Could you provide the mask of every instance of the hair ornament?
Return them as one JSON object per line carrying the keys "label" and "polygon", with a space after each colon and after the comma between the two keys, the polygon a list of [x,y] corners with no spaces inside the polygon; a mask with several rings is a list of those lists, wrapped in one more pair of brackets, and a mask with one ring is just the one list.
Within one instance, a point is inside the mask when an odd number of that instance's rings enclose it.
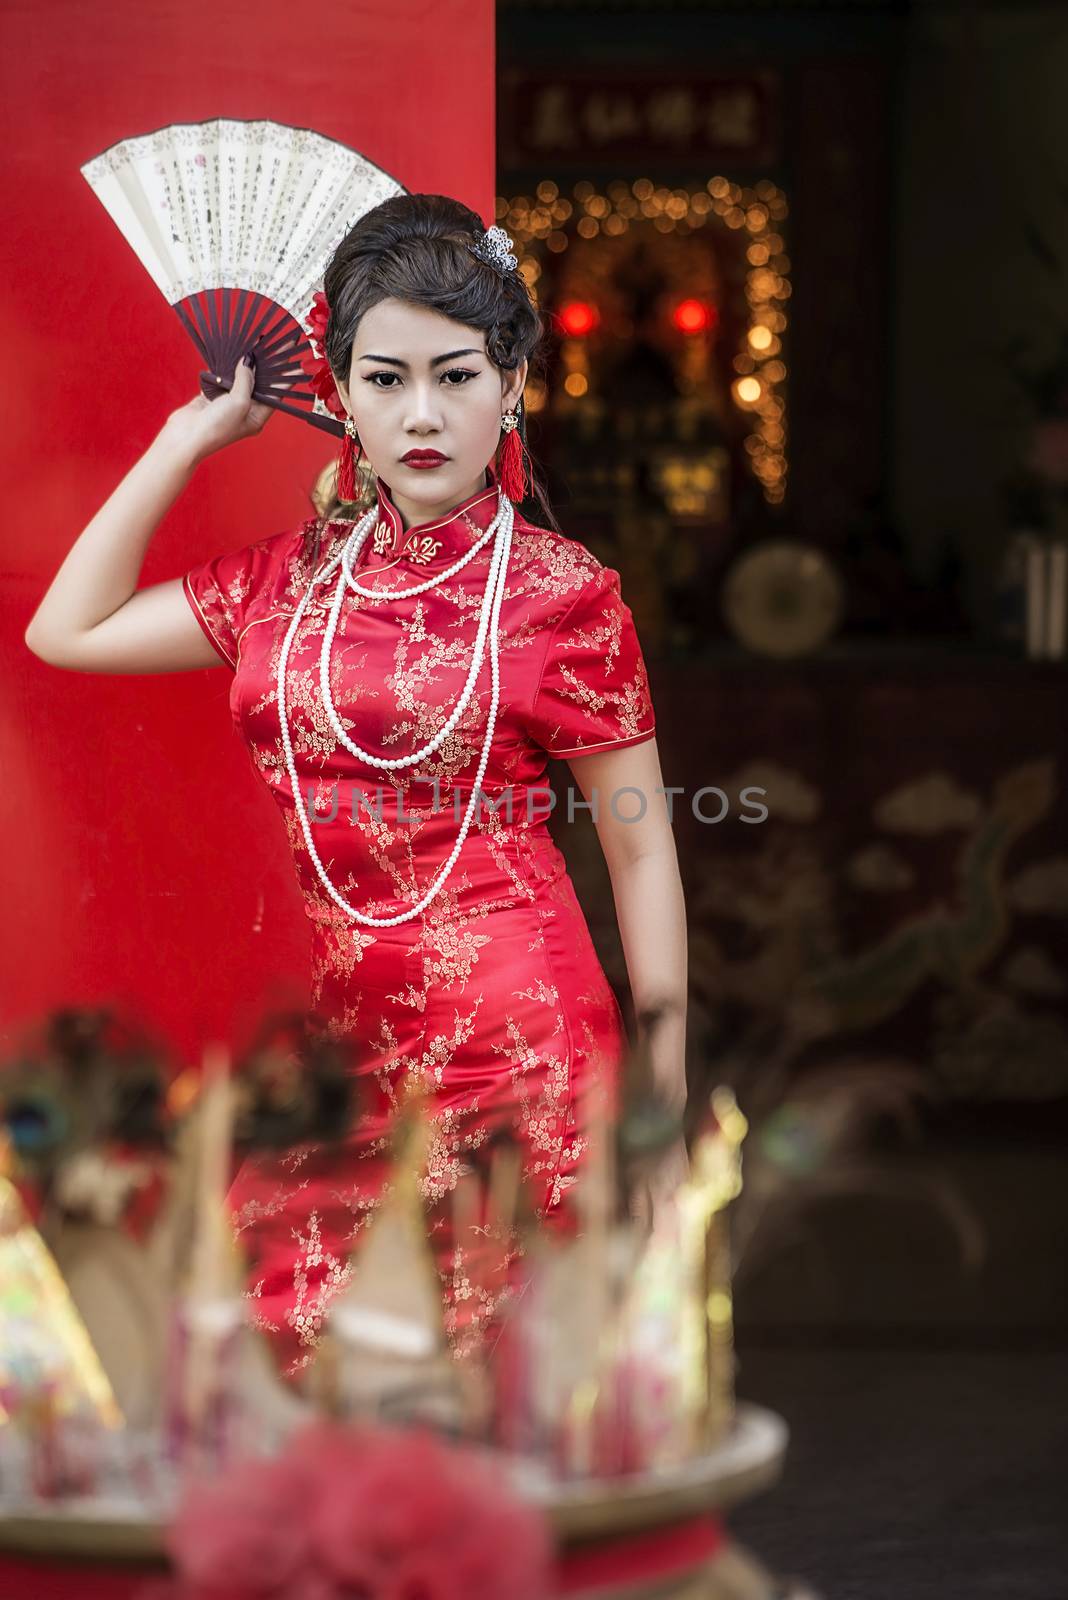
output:
{"label": "hair ornament", "polygon": [[518,261],[513,249],[513,242],[505,230],[495,225],[484,231],[469,248],[478,258],[502,272],[515,272],[518,268]]}

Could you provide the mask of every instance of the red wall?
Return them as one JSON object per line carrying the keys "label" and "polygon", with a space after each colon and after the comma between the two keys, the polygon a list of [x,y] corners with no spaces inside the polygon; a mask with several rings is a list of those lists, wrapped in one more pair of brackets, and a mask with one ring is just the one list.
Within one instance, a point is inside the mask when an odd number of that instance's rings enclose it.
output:
{"label": "red wall", "polygon": [[[130,678],[57,672],[30,654],[21,636],[38,600],[72,542],[176,407],[194,396],[200,364],[193,345],[79,172],[80,164],[121,138],[174,122],[228,115],[307,125],[359,148],[412,189],[455,194],[490,220],[493,194],[494,48],[492,0],[382,0],[382,4],[240,0],[120,0],[8,0],[3,17],[3,286],[0,337],[8,368],[2,392],[5,505],[0,550],[4,605],[0,624],[3,910],[0,916],[0,1047],[6,1056],[28,1024],[57,1004],[119,1002],[132,1008],[188,1056],[208,1037],[241,1037],[266,1002],[287,993],[303,1004],[307,980],[307,929],[275,805],[259,783],[229,718],[229,669]],[[157,533],[144,564],[142,584],[174,577],[196,561],[289,527],[313,510],[307,492],[334,447],[318,430],[279,414],[259,438],[241,442],[204,463]]]}

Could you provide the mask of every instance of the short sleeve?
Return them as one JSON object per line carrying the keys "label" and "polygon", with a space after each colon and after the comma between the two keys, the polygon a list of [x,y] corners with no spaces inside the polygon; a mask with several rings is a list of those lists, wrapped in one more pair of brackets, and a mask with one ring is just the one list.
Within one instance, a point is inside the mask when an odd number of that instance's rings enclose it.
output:
{"label": "short sleeve", "polygon": [[567,757],[636,744],[649,738],[655,733],[655,719],[646,667],[630,608],[622,601],[619,573],[603,566],[592,575],[553,627],[534,701],[531,731],[536,741],[553,757]]}
{"label": "short sleeve", "polygon": [[259,607],[270,603],[279,585],[279,577],[300,546],[304,531],[303,525],[299,530],[288,530],[237,550],[214,557],[187,571],[182,578],[183,591],[203,631],[222,659],[236,672],[241,634]]}

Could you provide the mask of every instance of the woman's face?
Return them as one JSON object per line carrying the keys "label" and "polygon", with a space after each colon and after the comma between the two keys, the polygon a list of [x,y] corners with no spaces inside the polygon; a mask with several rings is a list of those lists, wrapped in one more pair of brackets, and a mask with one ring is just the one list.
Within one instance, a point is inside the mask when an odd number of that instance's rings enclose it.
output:
{"label": "woman's face", "polygon": [[484,470],[500,442],[502,413],[516,405],[525,382],[527,362],[511,373],[496,368],[486,354],[485,335],[432,309],[388,298],[362,316],[354,341],[348,382],[338,381],[339,392],[357,427],[364,453],[376,473],[391,487],[394,501],[407,526],[441,516],[482,487]]}

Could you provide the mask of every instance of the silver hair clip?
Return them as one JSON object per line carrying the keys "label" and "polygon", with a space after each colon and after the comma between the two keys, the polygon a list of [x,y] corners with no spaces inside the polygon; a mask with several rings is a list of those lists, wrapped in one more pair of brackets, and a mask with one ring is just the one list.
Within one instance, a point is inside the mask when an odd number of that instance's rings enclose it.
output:
{"label": "silver hair clip", "polygon": [[513,243],[506,231],[498,226],[492,226],[481,235],[469,248],[478,258],[502,272],[515,272],[518,267],[518,261],[512,247]]}

